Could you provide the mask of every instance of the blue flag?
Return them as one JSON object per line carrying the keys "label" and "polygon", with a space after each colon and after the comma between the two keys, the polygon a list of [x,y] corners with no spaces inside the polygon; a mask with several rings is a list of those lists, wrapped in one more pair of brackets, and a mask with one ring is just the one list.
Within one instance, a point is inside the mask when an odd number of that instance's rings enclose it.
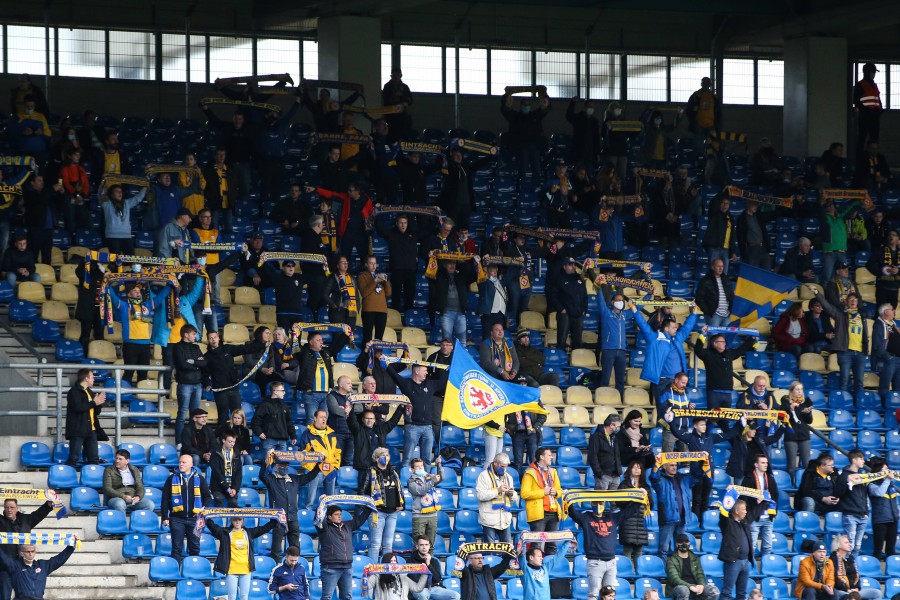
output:
{"label": "blue flag", "polygon": [[757,320],[765,317],[772,312],[775,306],[800,284],[797,280],[782,276],[776,273],[758,268],[744,263],[740,263],[738,279],[735,288],[733,301],[731,310],[732,318],[738,320],[738,327],[748,327]]}

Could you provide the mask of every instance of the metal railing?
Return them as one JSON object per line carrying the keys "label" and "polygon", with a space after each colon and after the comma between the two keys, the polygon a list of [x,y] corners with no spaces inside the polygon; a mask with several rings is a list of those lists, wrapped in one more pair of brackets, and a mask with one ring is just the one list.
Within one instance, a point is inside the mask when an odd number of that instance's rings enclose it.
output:
{"label": "metal railing", "polygon": [[[114,372],[115,387],[105,387],[100,390],[115,397],[115,412],[100,412],[100,418],[115,418],[115,446],[120,446],[122,439],[122,418],[157,419],[158,437],[163,438],[165,421],[171,416],[163,410],[165,398],[170,391],[162,387],[162,377],[157,379],[158,388],[122,388],[122,371],[151,372],[163,372],[170,371],[172,367],[164,366],[122,365],[115,364],[90,365],[78,363],[13,363],[6,366],[12,369],[36,369],[38,385],[32,386],[14,386],[0,387],[0,392],[29,393],[39,393],[44,392],[55,396],[55,407],[44,410],[12,410],[0,411],[0,417],[13,417],[46,416],[56,418],[56,443],[62,442],[64,431],[65,407],[62,399],[72,385],[62,373],[77,371],[84,368],[89,368]],[[153,395],[158,397],[157,412],[133,412],[122,409],[122,396],[125,394]],[[53,371],[55,378],[55,385],[40,385],[45,371]]]}

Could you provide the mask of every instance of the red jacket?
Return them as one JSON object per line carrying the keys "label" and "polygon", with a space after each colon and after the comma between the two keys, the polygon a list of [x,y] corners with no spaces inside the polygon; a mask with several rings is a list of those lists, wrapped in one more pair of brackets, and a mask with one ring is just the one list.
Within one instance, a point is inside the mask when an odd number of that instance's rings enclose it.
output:
{"label": "red jacket", "polygon": [[[342,203],[340,216],[338,224],[338,234],[340,238],[344,235],[350,216],[350,209],[352,202],[347,193],[336,192],[322,188],[317,188],[316,191],[319,196],[326,198],[336,198],[340,199]],[[367,220],[373,211],[373,207],[370,198],[362,194],[361,201],[363,202],[362,213],[363,218]]]}
{"label": "red jacket", "polygon": [[776,348],[780,351],[789,351],[792,346],[806,344],[808,336],[808,330],[805,320],[801,318],[799,322],[801,329],[801,336],[796,339],[788,334],[788,328],[790,323],[790,319],[785,312],[781,317],[776,324],[773,332]]}
{"label": "red jacket", "polygon": [[77,164],[68,164],[61,169],[60,174],[64,188],[68,194],[73,195],[78,191],[75,189],[76,183],[81,182],[81,187],[80,194],[86,198],[90,192],[90,186],[87,174],[84,168]]}

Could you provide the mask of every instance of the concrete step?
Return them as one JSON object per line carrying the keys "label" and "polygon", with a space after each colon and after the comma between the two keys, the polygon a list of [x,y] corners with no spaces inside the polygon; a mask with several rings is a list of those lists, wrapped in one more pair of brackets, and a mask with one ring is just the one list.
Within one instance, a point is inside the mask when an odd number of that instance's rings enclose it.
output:
{"label": "concrete step", "polygon": [[[111,557],[108,553],[100,551],[89,546],[89,543],[82,546],[82,550],[76,552],[66,563],[67,566],[92,567],[89,571],[97,571],[101,570],[106,571],[111,564]],[[81,569],[86,571],[89,569]]]}
{"label": "concrete step", "polygon": [[[175,600],[175,587],[159,587],[151,586],[145,587],[111,588],[105,587],[85,588],[78,591],[77,596],[78,600]],[[69,588],[52,588],[48,586],[44,596],[45,600],[74,600],[73,591]]]}
{"label": "concrete step", "polygon": [[68,571],[64,572],[65,566],[57,571],[47,580],[47,589],[64,589],[69,591],[70,597],[74,589],[79,591],[92,588],[113,589],[134,588],[139,584],[137,576],[127,575],[87,575],[84,568],[70,567]]}

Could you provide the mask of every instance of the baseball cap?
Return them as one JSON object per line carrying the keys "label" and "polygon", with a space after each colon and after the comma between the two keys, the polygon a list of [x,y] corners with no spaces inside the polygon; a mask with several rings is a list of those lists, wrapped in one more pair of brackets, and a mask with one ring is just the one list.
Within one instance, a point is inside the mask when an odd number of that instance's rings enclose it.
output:
{"label": "baseball cap", "polygon": [[689,543],[690,539],[688,535],[684,533],[677,535],[675,542],[676,540],[676,543]]}
{"label": "baseball cap", "polygon": [[293,267],[295,266],[295,262],[291,260],[287,260],[282,263],[282,267]]}
{"label": "baseball cap", "polygon": [[264,239],[263,233],[259,232],[254,232],[250,237],[251,240],[260,240]]}
{"label": "baseball cap", "polygon": [[849,268],[849,264],[843,261],[839,261],[835,268],[838,269],[847,269]]}

